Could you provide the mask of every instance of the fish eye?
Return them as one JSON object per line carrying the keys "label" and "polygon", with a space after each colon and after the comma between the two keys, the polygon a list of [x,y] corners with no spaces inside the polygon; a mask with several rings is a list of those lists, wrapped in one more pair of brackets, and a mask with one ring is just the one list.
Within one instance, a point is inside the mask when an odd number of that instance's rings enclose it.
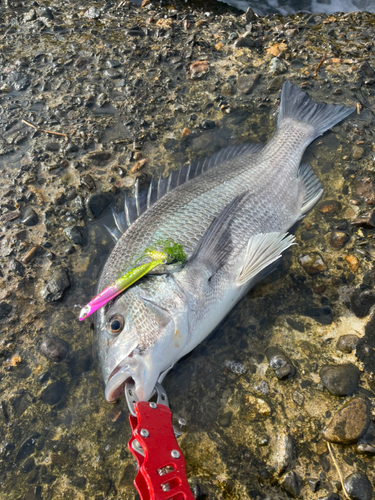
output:
{"label": "fish eye", "polygon": [[122,331],[125,322],[123,317],[120,315],[115,315],[110,318],[107,328],[108,333],[112,334],[113,335],[117,335]]}

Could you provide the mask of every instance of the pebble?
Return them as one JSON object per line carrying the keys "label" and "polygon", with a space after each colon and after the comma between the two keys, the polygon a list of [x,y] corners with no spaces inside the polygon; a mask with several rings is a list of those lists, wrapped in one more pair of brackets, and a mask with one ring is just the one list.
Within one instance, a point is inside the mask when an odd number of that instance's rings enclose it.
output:
{"label": "pebble", "polygon": [[309,275],[314,275],[326,271],[327,267],[320,254],[316,252],[312,252],[312,253],[300,256],[298,260],[300,264]]}
{"label": "pebble", "polygon": [[286,492],[294,498],[298,497],[300,493],[300,483],[299,478],[295,472],[291,471],[285,476],[282,482],[282,486]]}
{"label": "pebble", "polygon": [[317,492],[320,486],[320,480],[316,478],[309,478],[307,481],[308,485],[310,489],[313,493]]}
{"label": "pebble", "polygon": [[78,226],[71,226],[73,227],[68,227],[64,229],[64,233],[71,242],[77,245],[82,245],[83,243],[83,236],[82,229]]}
{"label": "pebble", "polygon": [[48,302],[52,302],[62,300],[65,292],[69,289],[70,285],[70,280],[68,270],[64,268],[61,268],[54,272],[51,277],[46,286],[41,293],[44,300]]}
{"label": "pebble", "polygon": [[252,48],[256,47],[256,43],[253,39],[246,37],[241,37],[237,38],[234,44],[235,47],[239,48],[243,47],[248,48]]}
{"label": "pebble", "polygon": [[282,474],[290,467],[295,455],[294,445],[293,440],[288,431],[285,428],[277,437],[276,445],[275,464],[276,471],[278,475]]}
{"label": "pebble", "polygon": [[375,204],[375,183],[373,182],[368,178],[363,178],[359,180],[355,193],[359,197],[361,201],[368,204],[373,205]]}
{"label": "pebble", "polygon": [[249,8],[246,10],[245,16],[246,22],[250,23],[251,22],[257,20],[258,16],[255,13],[251,7],[247,7]]}
{"label": "pebble", "polygon": [[275,57],[271,59],[269,66],[269,72],[272,74],[277,75],[281,74],[286,73],[288,69],[286,65],[277,57]]}
{"label": "pebble", "polygon": [[347,396],[352,394],[356,390],[360,375],[360,371],[355,365],[348,363],[349,364],[335,365],[326,365],[321,368],[320,373],[320,377],[324,386],[325,386],[332,395],[339,396]]}
{"label": "pebble", "polygon": [[333,321],[333,312],[330,306],[324,306],[320,308],[309,308],[305,310],[304,309],[304,314],[312,319],[317,322],[323,325],[330,325]]}
{"label": "pebble", "polygon": [[340,444],[351,444],[356,442],[365,435],[369,427],[371,420],[371,414],[370,410],[371,406],[370,402],[366,397],[360,396],[355,398],[354,398],[344,405],[334,416],[331,421],[322,432],[324,439],[330,442]]}
{"label": "pebble", "polygon": [[256,420],[260,418],[265,418],[271,416],[271,409],[267,402],[262,399],[256,397],[249,394],[245,395],[245,405],[247,409],[246,413],[244,414],[245,418],[252,420]]}
{"label": "pebble", "polygon": [[10,261],[9,268],[12,271],[17,275],[22,277],[25,273],[25,267],[18,261],[19,260],[13,259]]}
{"label": "pebble", "polygon": [[218,424],[222,427],[229,427],[230,423],[232,418],[233,412],[229,411],[222,414],[218,417]]}
{"label": "pebble", "polygon": [[356,227],[362,227],[368,229],[374,229],[375,227],[375,211],[372,211],[361,215],[357,218],[352,221],[351,224]]}
{"label": "pebble", "polygon": [[354,146],[352,150],[352,156],[354,160],[358,160],[362,158],[364,154],[364,150],[363,148],[358,146]]}
{"label": "pebble", "polygon": [[62,380],[58,380],[48,385],[44,391],[42,392],[41,399],[42,402],[52,406],[58,403],[61,399],[66,389],[66,383]]}
{"label": "pebble", "polygon": [[350,307],[356,316],[360,318],[364,317],[368,314],[370,309],[375,303],[375,291],[371,290],[363,290],[359,289],[354,290],[350,298]]}
{"label": "pebble", "polygon": [[99,9],[93,6],[92,6],[85,12],[84,16],[89,19],[97,19],[99,18],[101,13]]}
{"label": "pebble", "polygon": [[38,216],[36,212],[30,207],[26,208],[22,216],[21,221],[25,226],[30,226],[28,227],[35,226],[38,222]]}
{"label": "pebble", "polygon": [[94,193],[87,199],[86,203],[86,207],[88,212],[90,216],[94,218],[98,218],[108,206],[112,203],[113,199],[113,194],[106,192],[101,193]]}
{"label": "pebble", "polygon": [[271,80],[271,81],[267,87],[267,90],[271,92],[275,92],[281,90],[282,87],[284,82],[285,82],[285,77],[283,76],[278,76]]}
{"label": "pebble", "polygon": [[359,341],[360,340],[358,336],[354,334],[346,334],[348,335],[344,335],[340,336],[337,342],[336,347],[338,350],[344,353],[348,353],[348,354],[355,350],[357,345]]}
{"label": "pebble", "polygon": [[373,489],[370,481],[364,473],[360,472],[354,472],[345,478],[344,482],[344,486],[349,496],[353,500],[372,500],[373,493]]}
{"label": "pebble", "polygon": [[40,352],[48,359],[57,363],[62,361],[68,356],[69,348],[68,344],[63,340],[55,336],[50,336],[43,340],[40,346]]}
{"label": "pebble", "polygon": [[111,68],[109,68],[104,71],[104,74],[107,78],[114,79],[120,78],[122,75],[118,70]]}
{"label": "pebble", "polygon": [[339,249],[343,248],[345,244],[349,241],[350,237],[344,232],[340,231],[332,231],[329,235],[329,241],[330,245],[334,248]]}
{"label": "pebble", "polygon": [[298,406],[302,406],[304,402],[304,395],[297,391],[294,391],[293,396],[293,400]]}
{"label": "pebble", "polygon": [[276,347],[269,347],[266,351],[266,355],[270,366],[274,371],[275,375],[280,379],[290,378],[294,376],[296,371],[294,366],[289,358],[280,348]]}
{"label": "pebble", "polygon": [[12,71],[8,76],[6,82],[8,84],[12,86],[14,90],[19,91],[26,89],[30,84],[30,79],[27,73],[26,73],[22,71]]}
{"label": "pebble", "polygon": [[16,456],[16,461],[19,462],[23,461],[31,455],[34,451],[37,439],[40,437],[40,434],[37,432],[31,435],[22,442]]}
{"label": "pebble", "polygon": [[2,301],[1,303],[0,301],[0,320],[10,315],[12,310],[12,306],[11,305],[7,303]]}
{"label": "pebble", "polygon": [[237,82],[237,88],[241,93],[246,95],[250,93],[253,89],[254,86],[256,82],[259,78],[261,74],[252,74],[250,75],[242,75],[238,77]]}
{"label": "pebble", "polygon": [[336,493],[331,492],[323,497],[319,497],[318,500],[342,500],[342,497],[341,497]]}

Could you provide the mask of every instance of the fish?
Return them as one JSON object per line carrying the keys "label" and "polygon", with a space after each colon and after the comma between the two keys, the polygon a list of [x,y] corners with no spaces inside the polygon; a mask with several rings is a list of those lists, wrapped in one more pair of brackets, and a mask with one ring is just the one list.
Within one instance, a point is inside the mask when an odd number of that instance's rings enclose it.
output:
{"label": "fish", "polygon": [[152,396],[156,384],[161,382],[176,363],[206,338],[250,289],[274,269],[285,250],[296,242],[288,230],[312,208],[322,195],[322,185],[310,166],[301,162],[306,147],[318,137],[351,114],[356,108],[314,102],[298,87],[286,81],[282,88],[277,127],[272,138],[265,144],[252,143],[226,148],[207,159],[190,164],[166,178],[151,182],[147,192],[139,193],[136,185],[136,197],[126,199],[124,214],[115,214],[117,229],[111,233],[118,240],[104,265],[98,284],[98,291],[116,282],[130,260],[161,239],[167,238],[181,245],[187,257],[186,264],[166,266],[154,274],[148,274],[96,312],[95,327],[99,357],[107,401],[114,401],[124,393],[126,383],[132,383],[138,400],[148,401]]}

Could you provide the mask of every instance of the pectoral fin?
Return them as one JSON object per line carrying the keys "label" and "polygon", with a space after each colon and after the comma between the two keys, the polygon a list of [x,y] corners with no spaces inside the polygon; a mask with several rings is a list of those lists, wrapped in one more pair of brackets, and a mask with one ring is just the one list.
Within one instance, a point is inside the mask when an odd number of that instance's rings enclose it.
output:
{"label": "pectoral fin", "polygon": [[246,251],[245,262],[238,277],[237,282],[241,286],[259,274],[263,270],[281,257],[282,252],[292,245],[294,244],[295,235],[289,235],[285,233],[272,232],[274,233],[259,234],[252,236],[248,243]]}

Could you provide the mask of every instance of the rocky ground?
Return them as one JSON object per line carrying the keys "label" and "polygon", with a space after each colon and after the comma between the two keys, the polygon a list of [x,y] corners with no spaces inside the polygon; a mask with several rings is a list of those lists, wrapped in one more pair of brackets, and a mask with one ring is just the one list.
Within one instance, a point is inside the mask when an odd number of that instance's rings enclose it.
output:
{"label": "rocky ground", "polygon": [[98,274],[113,244],[103,224],[113,226],[108,206],[120,209],[125,191],[130,193],[137,177],[145,187],[153,175],[166,174],[186,162],[207,156],[222,147],[249,140],[266,141],[274,131],[282,83],[287,79],[305,89],[314,100],[357,106],[357,113],[313,143],[305,155],[321,180],[325,191],[322,200],[295,229],[298,244],[287,251],[279,270],[255,289],[234,309],[217,332],[177,365],[164,382],[176,420],[182,416],[187,422],[179,442],[186,456],[188,475],[196,498],[216,500],[314,498],[333,500],[346,497],[337,468],[341,471],[347,495],[353,499],[370,500],[373,494],[375,441],[374,412],[375,383],[374,246],[375,171],[373,142],[375,117],[375,15],[358,14],[276,16],[261,18],[238,12],[220,4],[147,4],[140,8],[128,2],[44,2],[5,0],[0,4],[0,250],[0,495],[2,499],[134,499],[135,462],[126,447],[130,434],[127,409],[123,400],[111,406],[105,403],[97,361],[92,348],[93,322],[78,323],[79,310],[93,295]]}

